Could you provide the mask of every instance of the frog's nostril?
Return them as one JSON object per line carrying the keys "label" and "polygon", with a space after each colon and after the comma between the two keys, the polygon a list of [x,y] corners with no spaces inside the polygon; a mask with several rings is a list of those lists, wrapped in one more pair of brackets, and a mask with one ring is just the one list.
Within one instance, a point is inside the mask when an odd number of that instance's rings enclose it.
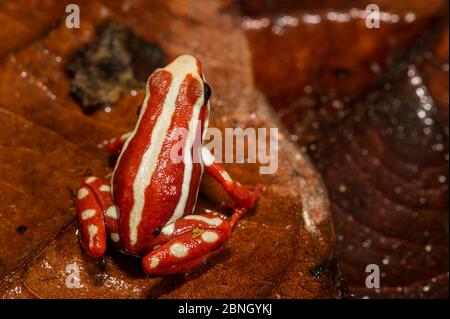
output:
{"label": "frog's nostril", "polygon": [[153,234],[155,237],[159,235],[161,232],[162,231],[162,227],[158,227],[154,229]]}
{"label": "frog's nostril", "polygon": [[205,95],[204,99],[205,103],[210,99],[212,92],[212,91],[209,85],[207,84],[209,83],[204,82],[204,97]]}

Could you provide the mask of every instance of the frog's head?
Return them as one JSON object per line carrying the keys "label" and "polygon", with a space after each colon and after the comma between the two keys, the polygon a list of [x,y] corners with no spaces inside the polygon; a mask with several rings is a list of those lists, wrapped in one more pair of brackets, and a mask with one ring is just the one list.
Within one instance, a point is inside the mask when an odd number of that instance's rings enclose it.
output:
{"label": "frog's head", "polygon": [[154,71],[149,77],[147,85],[147,96],[162,95],[168,101],[179,102],[186,102],[186,98],[192,102],[207,106],[211,95],[211,88],[206,82],[203,70],[200,61],[196,58],[190,55],[181,55],[175,59],[165,67]]}
{"label": "frog's head", "polygon": [[[212,92],[210,87],[206,81],[205,78],[201,63],[198,59],[190,55],[182,55],[177,58],[171,63],[164,68],[164,69],[172,74],[174,83],[182,82],[180,89],[177,94],[185,94],[189,95],[190,99],[194,100],[198,103],[205,106],[209,109],[209,102]],[[178,96],[179,100],[183,96]]]}
{"label": "frog's head", "polygon": [[[173,77],[173,82],[177,84],[180,82],[187,86],[189,85],[194,87],[188,88],[195,91],[196,91],[200,88],[199,92],[195,92],[197,96],[202,98],[203,105],[207,104],[211,96],[211,89],[207,83],[204,74],[201,63],[198,59],[190,55],[181,55],[175,59],[168,65],[162,70],[169,72]],[[197,93],[201,93],[200,95]]]}
{"label": "frog's head", "polygon": [[178,112],[195,115],[197,119],[202,120],[202,131],[205,132],[208,126],[210,107],[211,87],[206,83],[205,76],[200,61],[196,58],[190,55],[181,55],[175,59],[165,67],[161,69],[157,69],[149,78],[147,88],[147,96],[159,96],[165,101],[165,105],[169,107],[174,107]]}

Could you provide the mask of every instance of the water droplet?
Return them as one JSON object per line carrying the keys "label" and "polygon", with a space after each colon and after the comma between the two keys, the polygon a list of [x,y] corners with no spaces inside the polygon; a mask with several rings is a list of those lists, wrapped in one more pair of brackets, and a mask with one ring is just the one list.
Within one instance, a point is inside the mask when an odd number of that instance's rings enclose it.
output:
{"label": "water droplet", "polygon": [[415,21],[416,17],[416,15],[414,13],[410,12],[408,12],[404,17],[405,22],[410,23]]}
{"label": "water droplet", "polygon": [[443,150],[444,149],[444,145],[439,143],[440,144],[436,144],[432,145],[432,150],[435,151],[439,152]]}
{"label": "water droplet", "polygon": [[367,239],[362,242],[362,246],[365,248],[369,248],[370,247],[372,243],[371,239]]}
{"label": "water droplet", "polygon": [[379,64],[375,62],[371,62],[370,65],[370,69],[371,69],[373,73],[377,74],[381,72],[381,68]]}
{"label": "water droplet", "polygon": [[306,85],[304,88],[304,92],[308,94],[310,94],[312,91],[312,87],[310,85]]}
{"label": "water droplet", "polygon": [[420,97],[424,96],[425,94],[425,90],[422,88],[417,88],[416,90],[416,94]]}
{"label": "water droplet", "polygon": [[422,82],[421,78],[419,76],[416,76],[412,77],[410,81],[411,81],[411,84],[416,85],[420,85]]}
{"label": "water droplet", "polygon": [[342,102],[338,100],[334,100],[332,103],[333,108],[338,109],[338,110],[343,108],[343,104]]}
{"label": "water droplet", "polygon": [[423,110],[419,110],[417,113],[418,117],[422,119],[426,117],[426,112]]}

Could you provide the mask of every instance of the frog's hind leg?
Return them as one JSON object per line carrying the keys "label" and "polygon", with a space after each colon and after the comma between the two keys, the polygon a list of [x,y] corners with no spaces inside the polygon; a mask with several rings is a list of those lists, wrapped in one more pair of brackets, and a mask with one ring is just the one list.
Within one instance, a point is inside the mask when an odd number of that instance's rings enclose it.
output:
{"label": "frog's hind leg", "polygon": [[117,212],[116,208],[113,204],[110,187],[106,181],[95,176],[91,176],[84,179],[81,187],[78,192],[77,199],[77,216],[80,226],[81,237],[80,238],[83,249],[92,257],[101,257],[104,253],[106,249],[106,234],[109,233],[112,240],[116,242],[120,239],[118,237]]}
{"label": "frog's hind leg", "polygon": [[187,215],[175,222],[164,227],[161,232],[152,243],[154,246],[152,251],[144,257],[142,263],[144,271],[149,274],[157,275],[161,275],[177,273],[185,273],[204,262],[209,258],[221,251],[223,242],[228,238],[231,232],[230,224],[226,217],[218,214],[207,213],[196,215]]}
{"label": "frog's hind leg", "polygon": [[237,220],[243,216],[248,209],[253,207],[255,203],[261,195],[264,188],[264,185],[257,185],[253,191],[250,190],[238,182],[232,179],[225,169],[221,164],[217,163],[214,157],[206,147],[202,147],[201,151],[203,164],[204,164],[206,172],[214,178],[223,188],[227,193],[236,203],[232,219],[233,223],[237,222]]}

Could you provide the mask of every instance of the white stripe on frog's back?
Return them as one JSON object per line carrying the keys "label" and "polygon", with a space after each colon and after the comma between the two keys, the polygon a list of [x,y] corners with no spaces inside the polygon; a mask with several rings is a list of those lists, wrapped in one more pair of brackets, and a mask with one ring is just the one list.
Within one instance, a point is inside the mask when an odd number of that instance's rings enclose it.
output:
{"label": "white stripe on frog's back", "polygon": [[[179,57],[163,69],[172,74],[172,81],[164,101],[161,113],[158,118],[153,129],[149,146],[143,155],[133,185],[133,190],[134,204],[130,214],[129,224],[130,228],[129,236],[131,245],[137,244],[138,236],[138,228],[142,217],[142,213],[145,203],[145,190],[149,186],[153,174],[156,167],[161,149],[171,123],[176,106],[176,102],[180,89],[182,83],[188,74],[192,74],[192,76],[201,82],[201,78],[199,74],[196,59],[190,56],[185,55]],[[192,163],[189,173],[186,167],[183,178],[182,193],[175,213],[179,210],[184,209],[189,191],[190,176],[192,169]],[[121,156],[127,148],[130,142],[134,137],[146,110],[150,96],[149,88],[147,83],[146,95],[137,124],[132,134],[125,144],[117,163],[119,163]],[[201,106],[202,96],[195,105],[193,117],[198,116],[198,111],[196,114],[197,104]],[[188,129],[191,130],[191,122]]]}
{"label": "white stripe on frog's back", "polygon": [[[177,220],[183,216],[185,211],[186,205],[189,195],[190,191],[190,187],[192,176],[193,163],[192,156],[192,150],[199,127],[199,117],[204,98],[203,95],[199,98],[198,98],[193,108],[192,116],[188,125],[188,135],[186,139],[186,143],[184,147],[184,155],[183,159],[184,167],[182,188],[181,195],[176,207],[172,216],[166,224],[166,225],[171,223]],[[198,196],[198,189],[194,191],[196,191],[196,196]],[[200,150],[193,150],[197,152]]]}

